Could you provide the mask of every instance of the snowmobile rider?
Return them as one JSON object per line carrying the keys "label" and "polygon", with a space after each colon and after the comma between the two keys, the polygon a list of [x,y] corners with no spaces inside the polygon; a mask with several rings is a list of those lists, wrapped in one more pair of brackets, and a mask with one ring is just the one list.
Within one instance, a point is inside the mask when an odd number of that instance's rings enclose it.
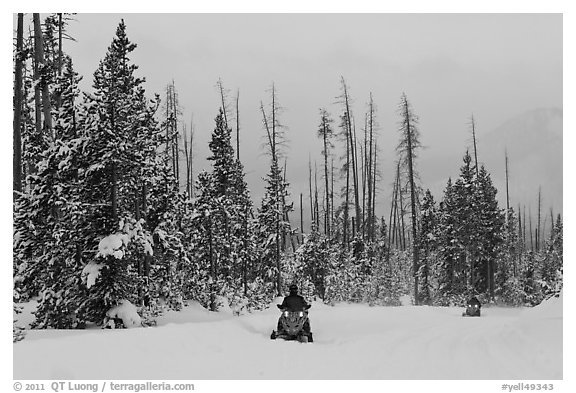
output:
{"label": "snowmobile rider", "polygon": [[470,316],[480,316],[481,303],[480,302],[477,298],[476,296],[472,296],[468,301],[467,304],[467,308],[465,313]]}
{"label": "snowmobile rider", "polygon": [[477,305],[480,309],[481,306],[481,304],[480,301],[476,298],[478,297],[473,296],[468,302],[467,304],[473,306]]}
{"label": "snowmobile rider", "polygon": [[307,305],[306,301],[302,296],[298,295],[298,286],[292,283],[289,287],[290,294],[284,298],[281,308],[288,311],[300,311],[304,309]]}
{"label": "snowmobile rider", "polygon": [[[290,294],[285,297],[280,307],[284,310],[289,311],[300,311],[304,310],[308,305],[304,298],[298,294],[298,286],[292,283],[289,287]],[[310,333],[310,325],[309,320],[304,323],[303,329],[306,333]],[[277,331],[281,331],[282,327],[281,318],[279,318],[278,323],[278,327]]]}

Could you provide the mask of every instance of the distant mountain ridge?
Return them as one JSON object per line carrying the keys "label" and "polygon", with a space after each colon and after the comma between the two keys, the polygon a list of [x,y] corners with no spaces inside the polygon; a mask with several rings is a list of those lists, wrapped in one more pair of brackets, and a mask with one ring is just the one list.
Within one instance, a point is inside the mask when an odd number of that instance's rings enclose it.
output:
{"label": "distant mountain ridge", "polygon": [[[533,220],[536,220],[539,186],[542,190],[542,212],[544,219],[550,220],[550,207],[555,213],[563,213],[563,110],[559,108],[541,108],[528,111],[509,119],[493,130],[484,133],[480,132],[477,136],[478,159],[480,164],[484,164],[498,190],[498,199],[501,207],[506,207],[505,156],[507,150],[509,161],[509,182],[510,204],[516,211],[519,204],[526,207],[526,215],[531,209]],[[430,188],[436,196],[441,197],[450,173],[453,179],[458,175],[466,147],[462,146],[461,152],[432,157],[421,164]]]}
{"label": "distant mountain ridge", "polygon": [[538,187],[542,188],[542,203],[543,213],[548,215],[551,207],[557,213],[563,211],[563,110],[559,108],[542,108],[526,112],[507,121],[494,130],[484,135],[480,134],[478,140],[479,161],[483,163],[490,172],[500,194],[499,200],[505,205],[505,150],[508,154],[509,166],[509,185],[511,204],[516,208],[518,204],[530,206],[533,213],[537,209]]}

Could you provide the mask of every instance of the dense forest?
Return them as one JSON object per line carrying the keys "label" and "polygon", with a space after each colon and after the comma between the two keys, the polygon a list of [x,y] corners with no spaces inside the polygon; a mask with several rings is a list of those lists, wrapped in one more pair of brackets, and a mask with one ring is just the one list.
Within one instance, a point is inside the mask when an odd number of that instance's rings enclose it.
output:
{"label": "dense forest", "polygon": [[[377,306],[399,306],[401,296],[410,294],[415,305],[460,305],[473,294],[486,303],[533,306],[561,291],[563,219],[538,203],[537,218],[523,206],[513,206],[505,190],[496,190],[489,172],[479,163],[473,117],[470,130],[474,141],[473,150],[463,146],[459,178],[450,179],[437,201],[418,177],[418,153],[421,147],[417,111],[404,93],[399,97],[397,115],[398,140],[394,182],[384,185],[381,174],[378,115],[374,98],[369,96],[367,113],[353,114],[348,82],[341,78],[337,115],[320,108],[314,129],[323,147],[317,154],[319,167],[310,166],[308,195],[295,194],[286,178],[287,140],[278,93],[273,83],[258,113],[241,114],[261,117],[268,168],[263,199],[252,200],[240,158],[239,93],[232,99],[221,80],[216,83],[222,106],[214,109],[214,124],[209,145],[211,168],[194,173],[194,130],[182,121],[175,82],[167,83],[165,94],[149,97],[130,55],[138,46],[129,40],[125,23],[121,20],[107,52],[94,70],[91,93],[79,91],[80,78],[63,47],[71,38],[66,31],[71,14],[51,14],[42,22],[38,13],[32,15],[33,29],[24,34],[24,15],[19,13],[14,52],[14,87],[13,246],[14,306],[33,298],[38,300],[35,328],[84,328],[88,324],[108,325],[114,322],[107,313],[120,304],[132,304],[148,326],[165,308],[182,309],[185,300],[195,300],[211,311],[230,306],[239,313],[262,309],[295,282],[305,297],[327,303],[362,302]],[[387,215],[377,217],[376,200],[384,194],[393,196]],[[499,206],[496,198],[497,191],[506,193],[506,207]],[[15,340],[21,333],[15,321]],[[311,209],[303,211],[303,197]]]}

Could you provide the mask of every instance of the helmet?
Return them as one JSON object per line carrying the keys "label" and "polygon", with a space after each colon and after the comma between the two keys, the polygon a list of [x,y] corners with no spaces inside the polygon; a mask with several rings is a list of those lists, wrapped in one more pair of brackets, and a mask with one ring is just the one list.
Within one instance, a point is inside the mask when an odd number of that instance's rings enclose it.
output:
{"label": "helmet", "polygon": [[297,293],[298,289],[298,288],[296,284],[291,284],[289,287],[290,292],[293,293]]}

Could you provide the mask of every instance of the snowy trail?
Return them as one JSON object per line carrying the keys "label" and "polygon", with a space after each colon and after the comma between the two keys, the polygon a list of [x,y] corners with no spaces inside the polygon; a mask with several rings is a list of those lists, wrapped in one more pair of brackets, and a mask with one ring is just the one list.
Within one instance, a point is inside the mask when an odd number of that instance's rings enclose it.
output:
{"label": "snowy trail", "polygon": [[239,317],[218,313],[210,313],[197,306],[187,307],[184,312],[165,315],[156,328],[119,330],[90,330],[81,332],[31,331],[25,340],[14,345],[14,379],[184,379],[189,380],[258,379],[562,379],[562,308],[560,299],[549,305],[542,305],[534,309],[484,308],[482,318],[461,318],[461,309],[432,307],[370,307],[363,305],[339,305],[331,307],[315,302],[310,313],[315,342],[310,344],[269,340],[269,336],[277,321],[278,312],[274,309]]}

